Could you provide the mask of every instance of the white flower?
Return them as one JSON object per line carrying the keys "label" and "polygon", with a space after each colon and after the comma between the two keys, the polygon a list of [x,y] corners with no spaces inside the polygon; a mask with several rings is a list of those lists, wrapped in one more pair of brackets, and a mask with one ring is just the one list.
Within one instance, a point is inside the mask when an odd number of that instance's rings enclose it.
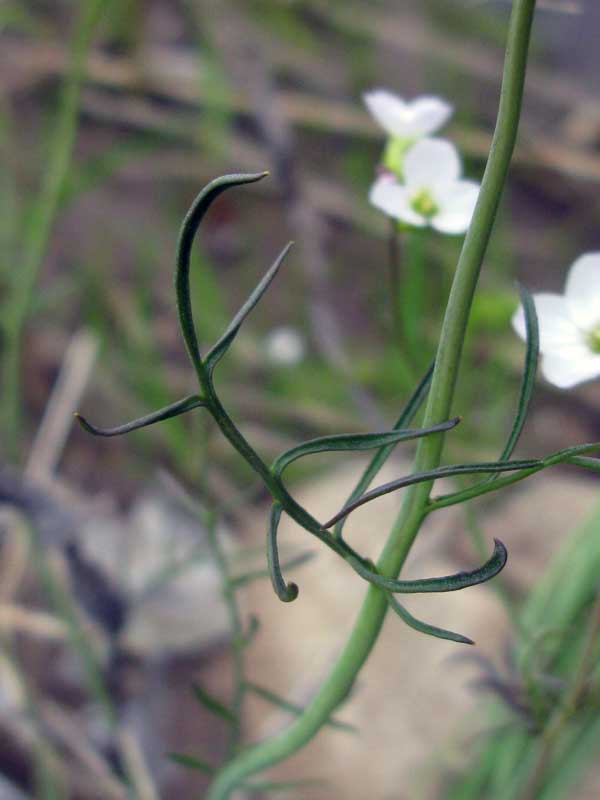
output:
{"label": "white flower", "polygon": [[380,89],[363,94],[364,101],[372,115],[390,136],[397,137],[401,139],[415,139],[428,136],[440,129],[448,120],[452,113],[453,107],[438,97],[428,96],[419,97],[411,101],[406,101],[386,90]]}
{"label": "white flower", "polygon": [[[541,370],[546,380],[561,388],[568,388],[600,376],[600,252],[583,254],[571,266],[566,282],[564,295],[549,293],[541,293],[533,296],[538,318],[540,336]],[[526,338],[525,316],[522,307],[513,316],[513,327],[522,338]]]}
{"label": "white flower", "polygon": [[454,145],[442,139],[423,139],[415,144],[405,156],[403,167],[404,183],[399,183],[393,176],[384,174],[372,186],[369,197],[371,203],[390,216],[416,227],[430,226],[443,233],[452,234],[463,234],[469,226],[479,191],[479,183],[459,178],[462,170],[459,155]]}
{"label": "white flower", "polygon": [[305,343],[303,338],[297,330],[288,326],[283,326],[273,330],[266,338],[265,343],[265,350],[267,357],[271,363],[281,366],[292,366],[300,362],[303,358],[305,354]]}

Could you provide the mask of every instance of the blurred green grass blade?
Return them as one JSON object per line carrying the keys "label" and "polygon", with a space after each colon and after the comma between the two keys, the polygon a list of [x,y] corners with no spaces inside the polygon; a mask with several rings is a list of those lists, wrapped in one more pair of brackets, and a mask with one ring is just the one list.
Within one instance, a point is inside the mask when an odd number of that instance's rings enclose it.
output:
{"label": "blurred green grass blade", "polygon": [[22,238],[24,249],[18,268],[13,271],[9,293],[3,307],[2,322],[5,339],[5,348],[1,372],[2,396],[0,416],[3,420],[9,449],[14,458],[20,436],[20,362],[23,331],[29,314],[32,297],[41,269],[64,185],[67,178],[75,142],[81,89],[85,74],[85,62],[95,33],[108,4],[102,0],[88,0],[80,5],[79,18],[71,50],[71,61],[64,85],[46,159],[46,166],[40,190],[33,204]]}
{"label": "blurred green grass blade", "polygon": [[421,621],[417,619],[403,606],[398,601],[391,593],[385,593],[390,606],[399,617],[410,627],[419,632],[438,638],[465,644],[474,645],[474,641],[469,638],[448,630],[443,629]]}
{"label": "blurred green grass blade", "polygon": [[[245,686],[247,690],[255,694],[271,704],[276,706],[296,716],[300,715],[305,711],[304,707],[289,701],[269,689],[252,682],[245,682]],[[348,732],[355,733],[358,729],[353,725],[340,721],[332,717],[328,720],[327,725],[336,729]]]}
{"label": "blurred green grass blade", "polygon": [[293,244],[289,242],[284,248],[241,308],[237,313],[223,335],[206,355],[205,362],[211,373],[233,342],[246,318],[254,308],[268,289],[278,272]]}
{"label": "blurred green grass blade", "polygon": [[366,434],[342,434],[320,437],[301,444],[290,449],[278,457],[272,465],[272,472],[279,478],[287,466],[297,459],[305,456],[323,452],[352,452],[384,447],[406,441],[449,430],[456,426],[461,419],[455,419],[424,429],[408,429]]}
{"label": "blurred green grass blade", "polygon": [[207,762],[194,756],[177,753],[171,753],[167,755],[171,761],[187,768],[199,771],[207,775],[212,776],[217,770]]}
{"label": "blurred green grass blade", "polygon": [[208,711],[215,715],[220,717],[230,723],[237,723],[236,715],[226,706],[197,684],[193,684],[192,688],[193,694],[197,701],[203,705]]}
{"label": "blurred green grass blade", "polygon": [[[434,368],[433,362],[409,399],[405,407],[394,425],[394,430],[406,428],[412,421],[418,412],[428,393]],[[382,448],[375,454],[346,501],[346,506],[351,504],[366,491],[393,451],[396,444],[391,444]],[[345,517],[337,523],[333,531],[334,537],[341,538],[345,521]]]}
{"label": "blurred green grass blade", "polygon": [[534,389],[539,356],[539,327],[535,304],[531,295],[526,288],[521,286],[520,293],[525,316],[527,345],[522,383],[519,398],[517,413],[508,439],[500,457],[500,461],[507,461],[511,456],[518,442],[526,420]]}

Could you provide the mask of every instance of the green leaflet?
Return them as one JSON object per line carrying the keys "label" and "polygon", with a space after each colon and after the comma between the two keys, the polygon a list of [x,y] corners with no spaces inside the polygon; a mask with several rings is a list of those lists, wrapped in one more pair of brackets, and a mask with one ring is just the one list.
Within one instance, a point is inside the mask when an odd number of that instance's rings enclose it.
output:
{"label": "green leaflet", "polygon": [[460,421],[459,417],[426,429],[408,429],[366,434],[343,434],[320,437],[306,442],[292,448],[280,455],[272,465],[271,470],[276,477],[280,477],[283,471],[295,460],[304,456],[322,452],[346,451],[359,451],[383,447],[396,444],[402,441],[412,440],[435,433],[453,429]]}
{"label": "green leaflet", "polygon": [[267,554],[268,566],[274,591],[282,602],[290,602],[296,599],[299,591],[298,586],[294,583],[286,583],[281,572],[277,543],[277,532],[283,508],[279,503],[275,503],[272,508],[271,513],[270,522],[267,533]]}
{"label": "green leaflet", "polygon": [[438,638],[471,645],[476,643],[469,638],[448,630],[443,629],[421,621],[417,619],[403,606],[396,599],[391,592],[386,592],[387,599],[390,606],[401,619],[410,627],[422,633],[433,636]]}
{"label": "green leaflet", "polygon": [[96,436],[109,437],[121,435],[177,416],[199,407],[205,407],[206,403],[199,395],[191,395],[176,402],[157,411],[117,427],[104,429],[97,427],[88,422],[81,414],[75,413],[75,417],[83,429]]}
{"label": "green leaflet", "polygon": [[211,373],[234,340],[243,322],[257,304],[268,289],[278,272],[293,244],[289,242],[283,249],[262,279],[233,319],[223,335],[208,352],[204,360],[208,369]]}
{"label": "green leaflet", "polygon": [[[532,466],[522,468],[514,475],[498,479],[492,482],[485,480],[463,490],[434,498],[430,503],[429,511],[435,510],[466,501],[473,498],[499,489],[522,480],[549,467],[562,463],[569,463],[599,472],[597,459],[584,458],[584,455],[591,452],[600,451],[600,442],[579,445],[561,450],[532,463]],[[506,462],[515,464],[519,462]]]}
{"label": "green leaflet", "polygon": [[517,413],[508,439],[500,457],[500,461],[507,461],[511,456],[519,439],[525,423],[533,393],[539,357],[539,330],[537,314],[534,301],[531,295],[525,287],[519,286],[525,316],[527,345],[525,359],[523,376],[519,398]]}
{"label": "green leaflet", "polygon": [[192,363],[197,371],[203,371],[203,364],[199,349],[194,323],[191,301],[189,280],[191,251],[194,239],[202,220],[212,204],[223,192],[230,188],[258,181],[265,177],[268,172],[253,174],[235,174],[222,176],[209,183],[197,196],[185,217],[180,233],[177,247],[175,283],[178,313],[182,334]]}
{"label": "green leaflet", "polygon": [[507,561],[507,549],[499,539],[494,539],[495,546],[492,556],[484,565],[473,571],[461,572],[447,576],[409,581],[394,580],[378,574],[355,559],[347,559],[357,573],[375,585],[394,593],[431,593],[456,591],[488,581],[500,572],[504,567]]}
{"label": "green leaflet", "polygon": [[420,473],[416,473],[387,483],[363,495],[353,502],[343,508],[322,526],[325,528],[329,528],[362,505],[386,494],[414,484],[429,481],[434,481],[440,478],[458,475],[525,470],[533,468],[542,468],[542,462],[537,459],[508,461],[503,463],[493,462],[446,466]]}

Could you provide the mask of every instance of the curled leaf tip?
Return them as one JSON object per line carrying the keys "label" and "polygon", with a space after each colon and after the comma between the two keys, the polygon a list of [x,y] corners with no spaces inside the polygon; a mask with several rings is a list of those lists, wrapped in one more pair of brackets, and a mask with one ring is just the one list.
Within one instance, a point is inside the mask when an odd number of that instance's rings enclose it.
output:
{"label": "curled leaf tip", "polygon": [[298,597],[299,591],[298,584],[291,582],[287,584],[286,590],[286,594],[285,598],[282,597],[283,602],[292,602]]}
{"label": "curled leaf tip", "polygon": [[281,570],[277,542],[277,534],[279,523],[283,509],[279,503],[275,503],[272,508],[270,522],[267,533],[267,558],[270,575],[273,588],[279,599],[283,602],[291,602],[295,600],[299,593],[299,588],[294,582],[286,583]]}

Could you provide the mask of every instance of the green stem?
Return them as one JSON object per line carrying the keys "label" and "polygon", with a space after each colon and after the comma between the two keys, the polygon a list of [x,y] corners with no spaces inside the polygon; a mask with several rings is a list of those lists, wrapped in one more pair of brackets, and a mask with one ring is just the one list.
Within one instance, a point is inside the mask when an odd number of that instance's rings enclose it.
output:
{"label": "green stem", "polygon": [[[430,426],[449,418],[470,307],[501,195],[506,179],[515,142],[521,106],[531,28],[536,0],[513,0],[498,120],[476,210],[460,256],[445,315],[424,424]],[[286,758],[306,744],[323,726],[335,709],[347,696],[378,637],[388,606],[385,594],[371,585],[351,635],[331,673],[303,714],[284,732],[243,752],[218,773],[207,795],[208,800],[227,800],[235,787],[252,775]],[[431,483],[415,484],[407,490],[400,513],[377,565],[380,573],[390,577],[398,576],[426,514]],[[417,451],[415,471],[426,471],[438,466],[442,457],[443,435],[436,435],[421,440]]]}
{"label": "green stem", "polygon": [[52,135],[43,182],[23,234],[24,250],[21,264],[14,272],[9,297],[4,305],[2,321],[4,344],[0,384],[3,388],[1,414],[11,456],[15,458],[20,429],[19,397],[20,393],[20,367],[23,332],[29,315],[34,289],[41,270],[52,228],[59,206],[61,195],[67,179],[76,137],[80,92],[84,77],[86,59],[95,32],[107,5],[103,0],[88,0],[82,9],[72,48],[71,65],[64,87],[57,119]]}

